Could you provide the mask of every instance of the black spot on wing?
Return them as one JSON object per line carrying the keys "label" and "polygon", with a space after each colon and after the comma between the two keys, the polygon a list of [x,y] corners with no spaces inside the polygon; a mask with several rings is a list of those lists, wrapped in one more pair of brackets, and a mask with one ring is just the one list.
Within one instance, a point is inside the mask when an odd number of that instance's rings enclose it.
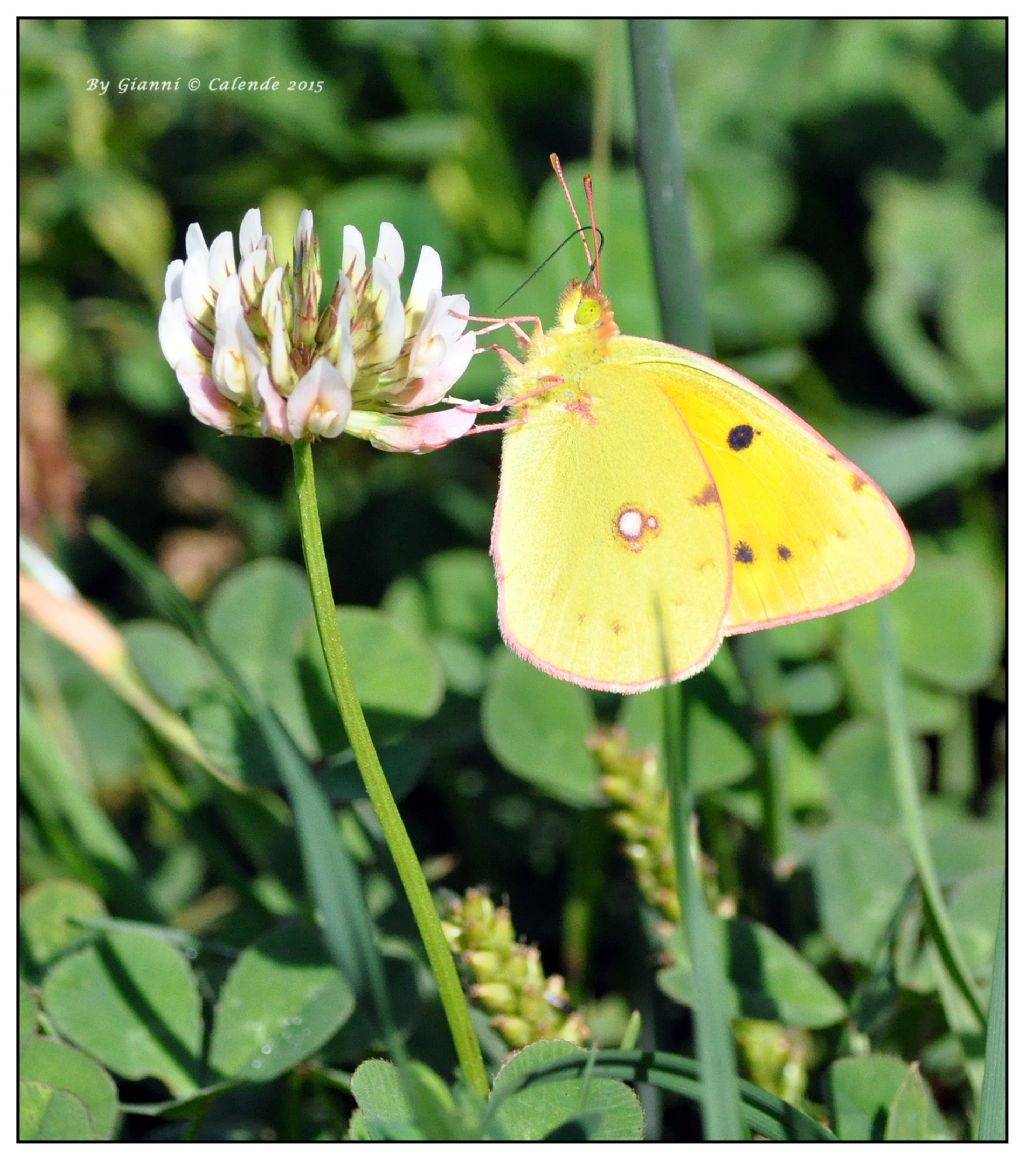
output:
{"label": "black spot on wing", "polygon": [[738,424],[729,431],[727,438],[729,448],[734,451],[740,451],[749,447],[758,433],[750,424]]}
{"label": "black spot on wing", "polygon": [[778,557],[781,561],[786,562],[792,557],[792,552],[790,548],[784,544],[779,544],[777,547],[777,553]]}
{"label": "black spot on wing", "polygon": [[750,564],[754,562],[754,554],[749,544],[743,541],[736,542],[734,550],[734,558],[737,562],[745,564]]}

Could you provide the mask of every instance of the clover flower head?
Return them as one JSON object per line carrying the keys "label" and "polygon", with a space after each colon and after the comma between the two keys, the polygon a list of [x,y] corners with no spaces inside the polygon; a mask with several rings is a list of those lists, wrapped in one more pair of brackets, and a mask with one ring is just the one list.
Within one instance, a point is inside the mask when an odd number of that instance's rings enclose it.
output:
{"label": "clover flower head", "polygon": [[405,264],[404,242],[392,224],[382,222],[375,256],[367,260],[362,235],[352,226],[344,227],[342,267],[328,305],[320,310],[323,281],[319,243],[309,209],[299,215],[291,265],[279,265],[257,209],[249,209],[240,225],[237,265],[233,237],[225,231],[208,246],[198,224],[190,225],[185,238],[186,256],[169,264],[158,330],[160,344],[198,420],[224,433],[272,437],[285,442],[352,434],[383,450],[421,452],[437,449],[467,433],[477,418],[473,408],[447,400],[448,392],[467,367],[475,349],[475,334],[464,332],[470,305],[464,295],[443,295],[440,256],[429,246],[423,247],[407,299],[402,298],[400,280]]}

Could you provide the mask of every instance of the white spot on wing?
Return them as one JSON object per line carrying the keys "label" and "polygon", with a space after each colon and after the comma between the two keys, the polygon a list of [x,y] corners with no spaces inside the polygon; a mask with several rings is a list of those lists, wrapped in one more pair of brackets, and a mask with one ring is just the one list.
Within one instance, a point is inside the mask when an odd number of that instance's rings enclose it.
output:
{"label": "white spot on wing", "polygon": [[642,536],[644,527],[644,518],[641,512],[634,508],[627,508],[619,514],[617,525],[619,533],[622,537],[630,541],[636,541]]}
{"label": "white spot on wing", "polygon": [[646,513],[637,506],[626,505],[619,509],[614,522],[615,531],[622,545],[631,551],[638,552],[643,548],[645,539],[660,534],[660,522],[654,513]]}

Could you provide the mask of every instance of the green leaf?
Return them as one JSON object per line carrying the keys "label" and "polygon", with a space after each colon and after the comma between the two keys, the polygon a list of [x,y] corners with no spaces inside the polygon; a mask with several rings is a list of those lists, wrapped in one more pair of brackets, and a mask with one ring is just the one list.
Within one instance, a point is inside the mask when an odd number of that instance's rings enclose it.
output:
{"label": "green leaf", "polygon": [[197,693],[214,679],[214,671],[209,661],[182,632],[167,624],[153,620],[138,620],[122,626],[122,633],[136,667],[154,694],[169,707],[180,711],[196,697]]}
{"label": "green leaf", "polygon": [[442,667],[446,684],[451,691],[467,697],[479,698],[485,686],[487,673],[486,657],[479,647],[458,636],[450,635],[434,635],[431,642]]}
{"label": "green leaf", "polygon": [[[91,1140],[110,1140],[113,1136],[118,1117],[118,1092],[110,1075],[100,1066],[84,1054],[70,1046],[52,1039],[36,1038],[19,1058],[20,1079],[49,1088],[52,1092],[72,1095],[84,1107],[88,1120],[88,1134],[64,1137]],[[52,1134],[45,1137],[58,1138]],[[77,1107],[72,1114],[77,1116]]]}
{"label": "green leaf", "polygon": [[782,686],[782,693],[790,711],[795,715],[817,715],[831,711],[839,704],[843,691],[842,684],[835,664],[829,661],[821,661],[816,663],[803,664],[794,670],[785,674]]}
{"label": "green leaf", "polygon": [[985,1015],[962,950],[957,941],[928,845],[920,794],[914,775],[910,733],[907,726],[904,691],[893,619],[888,602],[882,601],[876,607],[885,713],[894,785],[900,800],[900,810],[903,821],[903,839],[910,852],[929,930],[953,986],[945,986],[945,974],[940,990],[947,1019],[951,1027],[961,1028],[964,1023],[959,1009],[965,1001],[976,1025],[983,1028]]}
{"label": "green leaf", "polygon": [[795,661],[805,661],[817,659],[832,643],[836,634],[835,620],[831,617],[822,617],[776,628],[767,634],[771,651],[780,659]]}
{"label": "green leaf", "polygon": [[59,953],[91,937],[91,932],[77,924],[75,919],[105,916],[107,911],[102,899],[92,890],[79,882],[67,880],[50,880],[33,887],[22,898],[19,915],[19,927],[23,946],[34,969],[40,969],[46,965]]}
{"label": "green leaf", "polygon": [[117,1074],[129,1079],[160,1078],[175,1096],[192,1092],[199,1084],[199,1055],[202,1033],[198,987],[185,957],[160,940],[142,933],[119,932],[110,934],[60,960],[49,970],[42,987],[43,1007],[64,1035]]}
{"label": "green leaf", "polygon": [[1004,865],[1006,853],[1005,826],[1003,819],[996,817],[980,819],[967,812],[966,808],[939,808],[941,799],[926,797],[922,803],[925,813],[928,842],[935,864],[935,870],[943,886],[952,887],[977,871],[999,869]]}
{"label": "green leaf", "polygon": [[[884,708],[880,679],[880,669],[877,642],[865,637],[864,629],[871,626],[872,612],[858,608],[843,614],[843,634],[838,658],[843,669],[855,711],[868,715],[881,716]],[[947,733],[955,728],[960,717],[960,708],[957,697],[905,674],[904,680],[907,724],[917,734]]]}
{"label": "green leaf", "polygon": [[18,984],[18,1045],[19,1053],[25,1049],[35,1037],[38,1020],[38,1014],[35,997],[32,988],[24,979],[19,977]]}
{"label": "green leaf", "polygon": [[[837,654],[855,709],[867,714],[882,717],[885,707],[882,692],[882,680],[875,609],[870,605],[845,612],[839,618],[841,625],[840,647]],[[904,673],[904,681],[907,722],[912,731],[920,734],[945,733],[955,728],[960,718],[960,707],[953,693],[939,689],[933,684]]]}
{"label": "green leaf", "polygon": [[823,930],[846,958],[869,965],[874,964],[887,943],[913,872],[906,850],[884,831],[862,822],[840,821],[829,827],[822,836],[813,857],[812,869]]}
{"label": "green leaf", "polygon": [[1006,381],[1006,238],[996,234],[963,252],[954,266],[939,303],[939,322],[946,344],[970,373],[972,384],[971,399],[978,406],[1004,405]]}
{"label": "green leaf", "polygon": [[345,1023],[355,1006],[352,990],[328,955],[318,932],[306,927],[290,926],[274,930],[243,951],[230,971],[218,996],[208,1063],[223,1078],[241,1078],[255,1082],[265,1082],[277,1077],[313,1053]]}
{"label": "green leaf", "polygon": [[112,259],[142,284],[151,300],[159,301],[162,282],[159,274],[170,246],[171,222],[166,204],[162,196],[130,174],[109,167],[101,169],[97,167],[88,171],[86,182],[98,186],[84,202],[81,212],[101,247],[106,250]]}
{"label": "green leaf", "polygon": [[804,253],[782,249],[759,253],[756,261],[746,261],[727,271],[722,271],[709,287],[707,307],[716,337],[727,347],[768,346],[792,341],[803,335],[818,332],[829,320],[833,310],[831,286]]}
{"label": "green leaf", "polygon": [[[423,639],[384,612],[365,607],[339,607],[338,620],[360,701],[367,713],[425,720],[436,711],[443,697],[443,676],[437,658]],[[304,658],[313,663],[314,645],[318,656],[320,646],[314,630],[310,629],[304,644]],[[327,677],[325,665],[320,676],[326,685]]]}
{"label": "green leaf", "polygon": [[591,700],[586,691],[568,682],[555,680],[502,649],[495,653],[481,707],[482,730],[489,749],[503,766],[555,798],[576,806],[598,803],[596,762],[586,743],[596,727]]}
{"label": "green leaf", "polygon": [[[413,735],[388,743],[378,745],[378,754],[391,791],[397,800],[403,800],[420,780],[432,755],[431,745]],[[321,773],[321,783],[331,800],[337,804],[368,798],[366,789],[351,749],[328,759]]]}
{"label": "green leaf", "polygon": [[[990,979],[994,952],[1003,877],[1003,869],[989,868],[972,873],[956,884],[950,892],[948,910],[951,923],[970,975],[984,992]],[[904,967],[900,980],[903,984],[926,991],[935,989],[939,984],[942,967],[934,944],[929,940],[911,968]]]}
{"label": "green leaf", "polygon": [[893,503],[899,508],[928,496],[945,487],[960,486],[1002,462],[1005,457],[1005,431],[1000,423],[994,423],[985,430],[974,430],[944,414],[932,413],[891,423],[862,440],[852,440],[847,452],[870,476],[880,482]]}
{"label": "green leaf", "polygon": [[[885,1138],[891,1107],[911,1074],[911,1068],[901,1059],[878,1055],[840,1059],[828,1069],[828,1084],[833,1119],[837,1136],[844,1141],[880,1141]],[[944,1130],[944,1125],[930,1097],[926,1096],[928,1107],[925,1114],[932,1129]]]}
{"label": "green leaf", "polygon": [[1003,619],[1001,599],[987,575],[969,556],[942,556],[929,552],[921,552],[911,577],[890,598],[901,659],[907,670],[952,691],[971,692],[987,683],[995,671],[1003,639]]}
{"label": "green leaf", "polygon": [[[812,1029],[833,1025],[846,1015],[846,1007],[842,1000],[806,959],[767,926],[742,918],[716,919],[714,927],[722,973],[726,981],[730,1003],[729,1017],[743,1017],[782,1022],[787,1025]],[[676,1002],[692,1006],[694,995],[692,970],[681,935],[676,931],[667,943],[676,960],[673,965],[659,972],[657,979],[659,988]]]}
{"label": "green leaf", "polygon": [[216,685],[204,690],[196,702],[191,705],[186,718],[196,739],[204,751],[229,780],[241,786],[277,786],[280,782],[279,772],[264,739],[254,726],[251,714],[239,701],[237,694],[227,685]]}
{"label": "green leaf", "polygon": [[[875,210],[868,241],[879,276],[868,300],[868,319],[880,346],[906,383],[925,401],[948,409],[973,407],[995,399],[1002,365],[995,365],[1001,331],[999,297],[1004,281],[998,274],[998,259],[1005,246],[1000,213],[966,184],[957,180],[928,183],[889,173],[873,181],[870,193]],[[934,308],[934,297],[940,294],[940,320],[953,348],[967,353],[968,365],[979,372],[977,377],[965,371],[928,337],[920,315]],[[977,317],[979,294],[984,294],[984,320]],[[970,270],[973,254],[978,268]],[[966,327],[974,321],[973,333]]]}
{"label": "green leaf", "polygon": [[[375,741],[380,745],[401,740],[410,723],[434,716],[444,696],[444,674],[438,657],[423,638],[387,613],[364,607],[338,608],[338,623],[357,692]],[[348,750],[348,740],[344,734],[315,625],[310,625],[303,643],[299,664],[308,713],[315,729],[321,751],[326,755]]]}
{"label": "green leaf", "polygon": [[[426,999],[423,993],[421,960],[407,943],[394,941],[381,956],[384,981],[391,1007],[394,1012],[395,1030],[402,1035],[410,1034],[420,1023],[423,1016],[425,1001],[433,1001],[433,993]],[[379,1018],[369,1002],[357,1002],[351,1015],[322,1051],[325,1061],[349,1067],[353,1058],[364,1058],[369,1051],[386,1050],[388,1045],[382,1038]]]}
{"label": "green leaf", "polygon": [[[561,1138],[593,1141],[621,1141],[640,1140],[643,1136],[643,1113],[636,1095],[622,1083],[614,1080],[584,1076],[541,1083],[517,1090],[529,1076],[554,1062],[573,1056],[587,1057],[583,1049],[564,1042],[552,1041],[535,1043],[514,1054],[503,1066],[494,1079],[492,1099],[501,1100],[495,1118],[505,1138],[526,1141]],[[508,1097],[503,1097],[509,1089],[516,1091]]]}
{"label": "green leaf", "polygon": [[423,570],[424,581],[432,612],[432,620],[436,628],[475,641],[485,640],[494,636],[496,631],[497,592],[493,564],[485,551],[462,549],[436,554],[426,561]]}
{"label": "green leaf", "polygon": [[[900,823],[899,805],[890,771],[888,742],[884,729],[874,721],[863,717],[857,717],[841,724],[830,735],[822,748],[821,757],[828,799],[836,813],[848,819],[862,821],[885,828],[897,827]],[[920,760],[919,768],[924,769],[924,752],[919,747],[914,753]]]}
{"label": "green leaf", "polygon": [[951,1139],[949,1129],[943,1121],[933,1100],[930,1090],[923,1081],[919,1068],[915,1065],[910,1068],[889,1107],[884,1136],[886,1141],[945,1141]]}
{"label": "green leaf", "polygon": [[81,1100],[69,1092],[55,1089],[49,1084],[21,1078],[19,1082],[19,1141],[70,1141],[89,1140],[94,1138],[87,1110]]}
{"label": "green leaf", "polygon": [[236,570],[219,585],[205,608],[204,618],[212,639],[274,709],[308,757],[317,753],[295,662],[304,639],[313,622],[313,609],[303,569],[289,562],[272,558],[254,561]]}
{"label": "green leaf", "polygon": [[[452,1138],[451,1132],[441,1135],[431,1132],[430,1126],[452,1121],[454,1107],[450,1093],[439,1076],[421,1063],[414,1061],[407,1064],[409,1074],[403,1075],[393,1063],[378,1059],[372,1059],[361,1063],[352,1076],[352,1093],[358,1103],[360,1115],[359,1126],[360,1136],[376,1141],[391,1140],[418,1140],[434,1138]],[[424,1116],[414,1116],[407,1095],[407,1084],[403,1079],[416,1082],[415,1099],[417,1110],[427,1111]]]}
{"label": "green leaf", "polygon": [[425,591],[420,581],[412,575],[404,574],[399,576],[389,584],[380,601],[380,609],[418,635],[427,636],[432,629],[430,609]]}

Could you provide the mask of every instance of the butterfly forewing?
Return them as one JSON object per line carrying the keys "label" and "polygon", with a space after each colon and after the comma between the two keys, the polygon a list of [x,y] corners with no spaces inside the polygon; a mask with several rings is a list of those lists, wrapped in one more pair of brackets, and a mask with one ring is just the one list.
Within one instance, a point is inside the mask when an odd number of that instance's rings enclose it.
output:
{"label": "butterfly forewing", "polygon": [[658,362],[640,362],[659,371],[662,389],[682,414],[712,474],[728,531],[728,547],[733,563],[733,586],[725,633],[735,634],[836,612],[872,600],[902,583],[913,567],[913,550],[905,527],[883,491],[865,474],[781,403],[737,374],[708,359],[656,343],[629,338],[635,353],[649,359],[651,346],[662,353]]}

